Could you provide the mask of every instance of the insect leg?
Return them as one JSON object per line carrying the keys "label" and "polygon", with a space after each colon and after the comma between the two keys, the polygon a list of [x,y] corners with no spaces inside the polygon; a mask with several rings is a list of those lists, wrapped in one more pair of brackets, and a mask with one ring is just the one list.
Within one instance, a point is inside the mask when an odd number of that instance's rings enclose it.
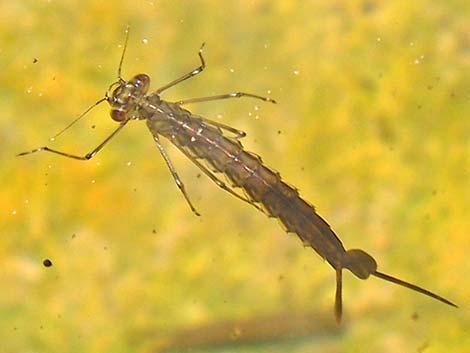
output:
{"label": "insect leg", "polygon": [[234,134],[235,138],[239,139],[245,137],[247,133],[243,131],[224,124],[205,118],[201,117],[200,117],[198,118],[208,124],[221,129],[224,130],[229,131],[229,132]]}
{"label": "insect leg", "polygon": [[189,159],[199,168],[218,186],[224,190],[228,192],[239,199],[248,203],[256,208],[262,212],[266,212],[263,209],[250,200],[238,194],[230,188],[207,168],[194,157],[183,148],[179,146],[176,147]]}
{"label": "insect leg", "polygon": [[[242,92],[234,92],[226,94],[195,98],[188,99],[175,102],[176,104],[181,105],[191,103],[204,102],[209,101],[226,99],[233,98],[248,97],[262,100],[268,102],[276,103],[276,101],[270,98],[260,96],[248,93]],[[246,133],[244,131],[236,129],[230,126],[201,117],[200,119],[209,124],[219,128],[230,132],[234,134],[236,138],[241,138],[246,136]]]}
{"label": "insect leg", "polygon": [[180,179],[176,171],[176,170],[172,164],[170,159],[166,153],[166,152],[160,142],[158,135],[154,134],[153,136],[157,146],[172,175],[175,182],[178,188],[179,188],[187,202],[192,211],[196,216],[201,216],[192,204],[187,194],[186,193],[185,188],[183,183]]}
{"label": "insect leg", "polygon": [[120,124],[118,128],[114,131],[101,143],[94,149],[90,152],[82,156],[72,154],[52,149],[46,146],[36,148],[30,151],[23,152],[17,155],[22,156],[42,151],[54,153],[65,157],[80,160],[89,160],[95,156],[99,152],[100,152],[107,143],[126,125],[129,120],[127,120]]}
{"label": "insect leg", "polygon": [[176,104],[182,105],[184,104],[202,102],[217,100],[246,97],[253,98],[268,102],[275,103],[276,103],[276,101],[270,98],[244,92],[232,92],[230,93],[224,94],[204,97],[194,98],[183,100],[177,101]]}
{"label": "insect leg", "polygon": [[205,68],[205,61],[202,54],[203,48],[205,44],[206,43],[203,43],[200,48],[198,52],[198,55],[200,59],[201,63],[201,65],[195,69],[190,72],[171,82],[163,86],[156,90],[156,93],[159,94],[165,90],[175,85],[196,75],[203,71]]}

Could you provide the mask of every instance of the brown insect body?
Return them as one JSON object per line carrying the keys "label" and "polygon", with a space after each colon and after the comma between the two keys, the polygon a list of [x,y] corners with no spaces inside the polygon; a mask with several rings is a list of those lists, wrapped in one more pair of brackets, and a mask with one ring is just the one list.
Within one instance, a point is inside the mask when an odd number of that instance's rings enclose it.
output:
{"label": "brown insect body", "polygon": [[[147,75],[139,74],[128,82],[123,82],[110,96],[109,102],[113,108],[113,101],[120,102],[117,108],[120,113],[126,113],[126,119],[146,119],[147,125],[158,143],[160,134],[169,140],[189,158],[194,162],[200,160],[205,161],[214,172],[223,173],[231,182],[233,187],[244,189],[246,197],[245,201],[262,210],[270,217],[278,218],[288,232],[297,234],[305,246],[310,246],[336,270],[337,284],[335,310],[337,321],[341,320],[342,312],[341,285],[343,268],[348,269],[361,280],[373,275],[417,291],[453,306],[455,305],[446,299],[417,286],[377,271],[377,264],[374,258],[361,249],[351,249],[346,251],[342,243],[325,220],[315,212],[314,207],[299,196],[298,190],[283,182],[279,173],[265,166],[259,156],[244,150],[243,146],[239,140],[225,136],[222,129],[208,120],[193,114],[176,103],[166,102],[156,93],[145,96],[150,80]],[[135,104],[122,104],[129,96]],[[111,116],[116,115],[114,107],[111,111]]]}
{"label": "brown insect body", "polygon": [[[243,189],[249,203],[261,205],[264,212],[271,217],[278,218],[288,232],[296,233],[304,244],[313,248],[336,269],[343,267],[344,259],[346,252],[342,244],[325,220],[315,213],[314,207],[308,203],[299,196],[298,190],[283,182],[279,173],[272,170],[264,165],[260,157],[244,150],[243,146],[239,140],[224,135],[222,129],[182,108],[180,104],[168,102],[161,99],[158,94],[144,95],[150,79],[147,75],[140,74],[118,88],[109,96],[112,108],[110,116],[116,116],[117,112],[126,114],[126,119],[145,119],[148,127],[154,137],[163,136],[194,159],[205,161],[214,172],[223,173],[231,182],[233,187],[237,187]],[[130,100],[135,103],[129,105]],[[115,109],[113,102],[117,102]]]}
{"label": "brown insect body", "polygon": [[[297,234],[305,246],[310,246],[336,270],[336,288],[335,313],[337,321],[341,321],[342,309],[342,268],[348,269],[360,279],[366,279],[372,275],[424,294],[452,306],[457,306],[443,297],[410,283],[377,271],[377,264],[373,257],[359,249],[351,249],[346,251],[342,243],[325,220],[315,212],[314,207],[300,197],[297,189],[283,182],[279,173],[265,166],[259,156],[244,150],[243,146],[239,140],[245,133],[229,126],[197,116],[182,107],[182,104],[229,98],[249,97],[275,103],[274,100],[248,93],[238,92],[209,97],[195,98],[172,103],[162,100],[159,93],[201,72],[205,67],[201,46],[199,53],[201,66],[166,85],[147,95],[151,78],[145,74],[136,75],[129,82],[121,78],[121,66],[126,47],[125,45],[118,72],[118,80],[110,86],[104,98],[91,107],[65,128],[61,133],[96,105],[104,101],[108,102],[111,107],[110,117],[121,124],[115,131],[91,152],[83,156],[79,156],[55,150],[45,146],[19,154],[24,155],[40,151],[47,151],[67,157],[82,160],[92,159],[130,120],[145,120],[162,155],[184,197],[195,214],[199,215],[187,196],[184,186],[159,140],[160,135],[168,139],[220,187],[234,196],[248,203],[272,217],[279,219],[286,231]],[[224,174],[231,182],[230,188],[212,172]],[[234,188],[241,188],[244,192],[244,196],[236,192]],[[230,137],[225,133],[231,133],[235,137]]]}

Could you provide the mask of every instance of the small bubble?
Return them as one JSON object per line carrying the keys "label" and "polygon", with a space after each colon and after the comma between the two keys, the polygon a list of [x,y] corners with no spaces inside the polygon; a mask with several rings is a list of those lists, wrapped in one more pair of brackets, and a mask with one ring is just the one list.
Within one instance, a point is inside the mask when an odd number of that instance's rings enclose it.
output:
{"label": "small bubble", "polygon": [[294,70],[293,73],[295,75],[299,75],[300,71],[298,70]]}
{"label": "small bubble", "polygon": [[26,91],[26,93],[30,94],[32,92],[32,88],[34,87],[30,86]]}
{"label": "small bubble", "polygon": [[143,44],[147,44],[148,43],[148,39],[147,38],[143,38],[142,41]]}
{"label": "small bubble", "polygon": [[126,164],[127,166],[131,166],[132,164],[131,160],[130,162],[129,160]]}
{"label": "small bubble", "polygon": [[12,215],[16,215],[17,213],[17,211],[16,210],[12,210],[11,214],[12,212]]}
{"label": "small bubble", "polygon": [[377,37],[376,41],[377,39],[377,42],[381,42],[382,38],[381,40],[381,37]]}
{"label": "small bubble", "polygon": [[55,137],[51,137],[49,140],[50,142],[54,142],[55,141]]}
{"label": "small bubble", "polygon": [[254,108],[254,110],[258,111],[260,108],[258,105],[255,105]]}
{"label": "small bubble", "polygon": [[196,139],[193,135],[190,140],[192,141],[190,142],[195,142],[196,140]]}
{"label": "small bubble", "polygon": [[93,179],[91,181],[92,184],[96,183],[96,181],[97,180]]}
{"label": "small bubble", "polygon": [[99,162],[96,162],[96,165],[99,166],[101,165],[101,162],[97,161]]}
{"label": "small bubble", "polygon": [[232,73],[234,73],[235,70],[232,68],[228,70]]}
{"label": "small bubble", "polygon": [[267,93],[268,95],[272,93],[272,91],[271,90],[267,90]]}
{"label": "small bubble", "polygon": [[43,93],[41,92],[39,92],[38,95],[40,97],[42,97]]}
{"label": "small bubble", "polygon": [[223,115],[222,114],[218,114],[217,113],[216,118],[221,119],[223,118]]}
{"label": "small bubble", "polygon": [[251,118],[252,114],[251,112],[250,112],[248,112],[248,116],[250,116]]}
{"label": "small bubble", "polygon": [[27,199],[25,199],[24,202],[25,204],[29,204],[29,200]]}

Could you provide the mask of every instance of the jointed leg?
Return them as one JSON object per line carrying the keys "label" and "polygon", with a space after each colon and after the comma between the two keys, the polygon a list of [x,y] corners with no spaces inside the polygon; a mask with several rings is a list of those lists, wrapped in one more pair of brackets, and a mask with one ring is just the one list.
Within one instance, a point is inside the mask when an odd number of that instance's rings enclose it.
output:
{"label": "jointed leg", "polygon": [[243,131],[224,124],[206,118],[200,117],[199,117],[202,121],[210,125],[214,126],[223,130],[229,131],[229,132],[234,134],[235,138],[239,139],[245,137],[246,133]]}
{"label": "jointed leg", "polygon": [[[268,102],[275,103],[277,102],[270,98],[257,95],[249,93],[241,92],[233,92],[231,93],[204,97],[194,98],[178,101],[174,103],[181,105],[192,103],[204,102],[217,100],[221,100],[225,99],[246,97],[253,98]],[[247,135],[245,132],[221,123],[201,117],[202,120],[221,129],[228,131],[236,135],[236,138],[241,138]]]}
{"label": "jointed leg", "polygon": [[99,152],[100,152],[107,143],[127,124],[128,120],[122,123],[121,123],[119,127],[100,144],[94,149],[90,152],[82,156],[72,154],[52,149],[46,146],[36,148],[30,151],[23,152],[17,155],[22,156],[29,154],[35,153],[40,151],[44,151],[53,153],[69,158],[80,160],[89,160],[95,156]]}
{"label": "jointed leg", "polygon": [[244,92],[234,92],[230,93],[204,97],[185,99],[187,100],[181,100],[174,103],[181,105],[191,103],[204,102],[209,101],[226,99],[235,98],[248,97],[257,99],[268,102],[275,103],[276,103],[276,101],[270,98]]}
{"label": "jointed leg", "polygon": [[187,202],[192,211],[196,216],[200,216],[200,215],[192,204],[187,194],[186,193],[184,185],[180,179],[166,152],[161,144],[159,139],[157,135],[154,135],[154,139],[159,150],[169,169],[178,188],[179,188]]}
{"label": "jointed leg", "polygon": [[203,43],[200,48],[198,54],[199,57],[201,62],[201,65],[195,69],[188,73],[156,90],[156,93],[160,94],[160,93],[169,88],[196,75],[203,71],[205,68],[205,62],[202,53],[203,48],[205,44],[206,43]]}

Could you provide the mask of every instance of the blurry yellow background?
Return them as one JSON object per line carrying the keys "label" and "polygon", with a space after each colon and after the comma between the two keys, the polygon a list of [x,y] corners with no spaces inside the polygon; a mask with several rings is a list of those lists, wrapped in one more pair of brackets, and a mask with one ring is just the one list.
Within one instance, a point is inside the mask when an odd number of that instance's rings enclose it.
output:
{"label": "blurry yellow background", "polygon": [[[469,204],[470,67],[468,5],[467,1],[302,1],[157,1],[24,1],[0,3],[0,177],[0,352],[253,352],[468,352],[470,319]],[[462,306],[456,310],[410,291],[373,278],[363,282],[344,272],[344,323],[339,329],[333,324],[334,271],[309,248],[304,248],[294,235],[286,235],[276,222],[219,189],[165,140],[165,145],[202,218],[194,217],[178,191],[143,122],[133,122],[93,160],[84,163],[45,153],[17,158],[15,154],[42,145],[103,94],[116,75],[126,23],[131,25],[129,47],[123,66],[124,78],[143,71],[151,76],[154,89],[198,66],[197,50],[204,41],[207,71],[163,94],[166,99],[175,100],[240,90],[275,97],[277,106],[244,98],[188,106],[193,112],[246,131],[245,145],[299,190],[331,224],[347,248],[363,248],[377,258],[380,270],[431,289]],[[104,103],[50,146],[81,155],[91,150],[115,128]],[[54,263],[50,268],[41,265],[47,257]]]}

